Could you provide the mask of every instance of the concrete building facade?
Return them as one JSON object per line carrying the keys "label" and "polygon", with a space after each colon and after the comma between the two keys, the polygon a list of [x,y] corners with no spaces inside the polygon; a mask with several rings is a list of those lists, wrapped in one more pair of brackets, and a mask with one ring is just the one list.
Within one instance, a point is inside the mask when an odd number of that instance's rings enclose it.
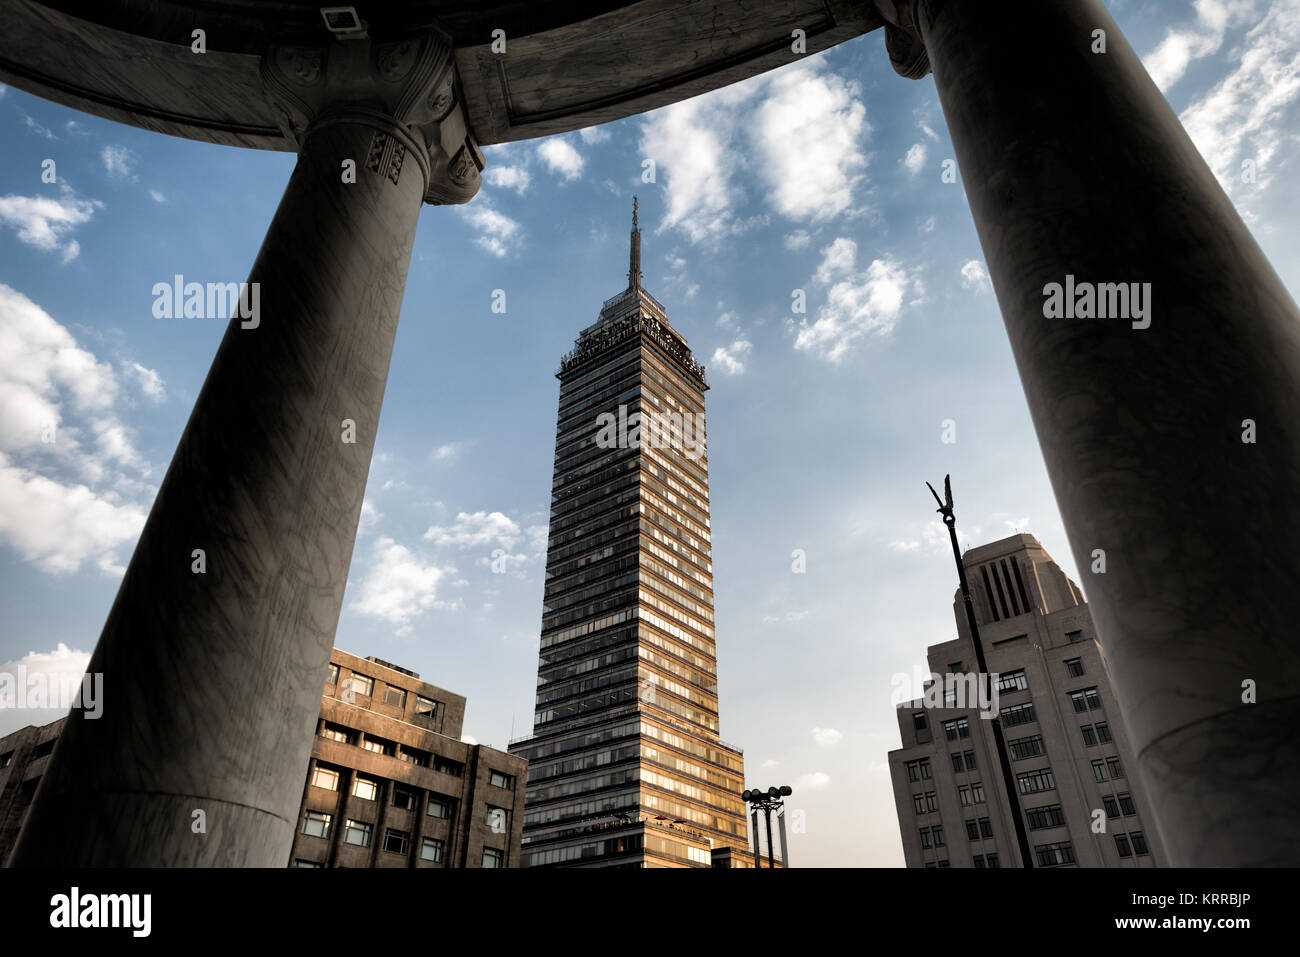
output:
{"label": "concrete building facade", "polygon": [[420,680],[419,675],[373,657],[361,658],[337,649],[332,654],[289,862],[290,867],[519,867],[527,762],[506,753],[461,740],[465,698]]}
{"label": "concrete building facade", "polygon": [[60,719],[42,726],[28,725],[0,739],[0,868],[5,865],[30,808],[40,780],[46,769],[66,719]]}
{"label": "concrete building facade", "polygon": [[989,671],[996,689],[996,704],[975,700],[976,659],[960,591],[953,602],[959,637],[928,648],[929,672],[940,678],[922,697],[900,706],[897,712],[903,746],[888,756],[905,859],[908,867],[1017,867],[1020,863],[1013,818],[989,721],[980,716],[997,708],[1006,741],[1035,867],[1153,867],[1168,864],[1143,786],[1137,778],[1129,737],[1114,697],[1106,661],[1081,590],[1061,570],[1032,535],[1018,535],[965,551],[963,558]]}

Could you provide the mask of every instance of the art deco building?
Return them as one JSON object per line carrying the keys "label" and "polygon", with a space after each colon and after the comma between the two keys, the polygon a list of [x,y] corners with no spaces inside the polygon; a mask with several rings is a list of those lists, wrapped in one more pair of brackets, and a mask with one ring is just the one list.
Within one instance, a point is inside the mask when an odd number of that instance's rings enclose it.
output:
{"label": "art deco building", "polygon": [[363,659],[336,649],[332,654],[289,867],[518,867],[526,762],[505,753],[460,740],[466,699],[421,680],[417,674],[372,657]]}
{"label": "art deco building", "polygon": [[[1142,785],[1130,775],[1135,764],[1096,633],[1082,593],[1031,535],[1017,535],[964,552],[963,560],[989,671],[997,679],[997,705],[1035,867],[1154,867],[1168,863]],[[954,604],[959,638],[928,648],[929,671],[944,682],[929,695],[898,708],[902,747],[888,756],[907,867],[1018,867],[1021,859],[990,723],[967,693],[970,678],[954,681],[948,676],[974,676],[977,665],[960,590]]]}
{"label": "art deco building", "polygon": [[704,441],[704,369],[695,362],[684,339],[669,323],[663,306],[641,286],[640,238],[634,205],[628,288],[603,304],[598,321],[581,332],[573,351],[562,359],[551,517],[533,734],[509,749],[529,761],[522,866],[620,866],[653,867],[747,866],[742,752],[719,738],[717,663],[714,629],[707,456]]}

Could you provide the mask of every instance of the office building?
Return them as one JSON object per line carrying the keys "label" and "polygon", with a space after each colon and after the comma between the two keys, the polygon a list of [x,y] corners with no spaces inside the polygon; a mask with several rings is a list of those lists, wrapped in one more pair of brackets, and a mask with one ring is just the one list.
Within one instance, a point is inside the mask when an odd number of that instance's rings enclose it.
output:
{"label": "office building", "polygon": [[[1066,576],[1032,535],[1016,535],[965,552],[963,558],[988,669],[995,679],[996,702],[1035,867],[1155,867],[1168,863],[1145,794],[1130,772],[1136,767],[1088,607],[1077,584]],[[928,648],[929,669],[942,683],[897,710],[903,747],[888,754],[905,860],[908,867],[1018,867],[1021,858],[990,722],[980,715],[994,711],[990,697],[983,706],[972,692],[977,676],[976,657],[960,591],[953,603],[959,638]]]}
{"label": "office building", "polygon": [[719,737],[717,657],[714,630],[708,472],[704,422],[705,373],[659,303],[641,284],[639,233],[634,205],[628,286],[602,305],[598,320],[582,331],[557,373],[561,385],[534,727],[531,736],[511,744],[510,752],[529,760],[522,866],[752,867],[747,841],[742,752]]}
{"label": "office building", "polygon": [[26,726],[0,739],[0,867],[5,866],[33,799],[39,782],[47,767],[65,719],[61,718],[42,726]]}

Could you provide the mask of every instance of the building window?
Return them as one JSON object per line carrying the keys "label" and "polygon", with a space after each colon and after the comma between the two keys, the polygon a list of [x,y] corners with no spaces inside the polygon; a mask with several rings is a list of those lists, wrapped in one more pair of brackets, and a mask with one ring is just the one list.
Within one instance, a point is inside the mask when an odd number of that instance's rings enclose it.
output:
{"label": "building window", "polygon": [[1107,818],[1116,818],[1120,817],[1120,813],[1119,806],[1114,797],[1106,794],[1103,798],[1104,809]]}
{"label": "building window", "polygon": [[431,721],[436,717],[437,709],[437,702],[422,696],[417,695],[414,714],[417,719],[425,719]]}
{"label": "building window", "polygon": [[1104,722],[1100,722],[1096,724],[1095,728],[1098,739],[1101,743],[1110,743],[1112,740],[1112,736],[1109,730],[1108,723]]}
{"label": "building window", "polygon": [[949,860],[945,859],[937,861],[936,868],[949,868],[950,864]]}
{"label": "building window", "polygon": [[339,677],[339,665],[330,662],[326,685],[336,685]]}
{"label": "building window", "polygon": [[1091,765],[1095,780],[1098,782],[1104,782],[1107,778],[1104,760],[1093,760]]}
{"label": "building window", "polygon": [[925,796],[927,811],[932,812],[937,812],[936,792],[926,792]]}
{"label": "building window", "polygon": [[394,752],[394,747],[392,743],[381,739],[371,738],[367,737],[362,743],[362,747],[367,750],[376,753],[392,756]]}
{"label": "building window", "polygon": [[973,857],[973,867],[976,869],[986,869],[985,858],[981,855],[977,855]]}
{"label": "building window", "polygon": [[1094,729],[1091,725],[1081,726],[1081,732],[1085,745],[1090,747],[1097,745],[1097,738]]}
{"label": "building window", "polygon": [[915,814],[923,814],[925,811],[922,794],[913,794]]}
{"label": "building window", "polygon": [[407,693],[405,690],[391,686],[386,686],[384,694],[384,703],[391,706],[404,709],[406,701]]}
{"label": "building window", "polygon": [[951,757],[954,773],[961,773],[963,769],[962,753],[958,752],[953,752]]}
{"label": "building window", "polygon": [[1070,698],[1075,712],[1080,713],[1086,712],[1087,708],[1083,692],[1075,692],[1070,694]]}
{"label": "building window", "polygon": [[422,860],[436,862],[442,862],[444,845],[442,841],[434,838],[425,837],[422,841],[420,856]]}
{"label": "building window", "polygon": [[428,766],[429,760],[429,753],[405,746],[399,746],[397,756],[403,762],[419,766]]}
{"label": "building window", "polygon": [[373,828],[372,824],[349,819],[346,823],[343,842],[357,846],[370,847]]}
{"label": "building window", "polygon": [[1132,853],[1127,835],[1121,832],[1115,834],[1114,837],[1118,853],[1121,858],[1127,858],[1133,855]]}
{"label": "building window", "polygon": [[395,785],[393,791],[392,802],[393,806],[406,810],[414,810],[416,803],[416,792],[410,788],[399,785]]}
{"label": "building window", "polygon": [[464,765],[458,762],[442,757],[436,757],[434,764],[435,771],[457,777],[462,777],[464,770]]}
{"label": "building window", "polygon": [[945,733],[948,740],[955,740],[969,737],[969,724],[968,719],[963,718],[944,722]]}
{"label": "building window", "polygon": [[357,777],[354,782],[352,794],[356,797],[364,800],[368,800],[372,801],[376,800],[378,786],[376,781],[360,777]]}
{"label": "building window", "polygon": [[1111,757],[1107,759],[1107,766],[1113,779],[1119,779],[1124,777],[1124,773],[1120,762],[1117,757]]}
{"label": "building window", "polygon": [[1083,640],[1083,634],[1081,630],[1067,632],[1065,636],[1068,643],[1077,643]]}
{"label": "building window", "polygon": [[306,810],[302,830],[302,834],[323,838],[329,837],[332,818],[331,814],[310,810]]}
{"label": "building window", "polygon": [[1017,783],[1021,793],[1035,793],[1054,789],[1054,778],[1050,767],[1017,774]]}
{"label": "building window", "polygon": [[10,766],[14,753],[14,749],[0,755],[0,768],[5,768]]}
{"label": "building window", "polygon": [[356,695],[365,696],[371,696],[373,689],[374,679],[369,677],[353,673],[345,683],[345,689]]}
{"label": "building window", "polygon": [[963,807],[970,806],[972,802],[971,799],[969,786],[962,785],[958,788],[959,798],[959,802]]}
{"label": "building window", "polygon": [[919,761],[920,778],[927,780],[932,778],[931,766],[929,758],[921,758]]}
{"label": "building window", "polygon": [[492,848],[483,848],[482,867],[487,868],[501,868],[503,865],[503,853],[501,850]]}
{"label": "building window", "polygon": [[973,819],[969,819],[964,822],[967,834],[969,840],[974,841],[979,840],[979,833],[977,821]]}
{"label": "building window", "polygon": [[932,829],[932,836],[935,848],[944,846],[944,836],[942,826],[934,826]]}
{"label": "building window", "polygon": [[1036,719],[1033,703],[1026,703],[1007,708],[1001,709],[1001,716],[1004,726],[1014,726],[1030,722]]}
{"label": "building window", "polygon": [[1013,671],[1000,674],[998,678],[998,692],[1005,693],[1027,689],[1027,679],[1022,668]]}
{"label": "building window", "polygon": [[923,712],[913,712],[914,731],[918,731],[925,730],[928,726],[927,715]]}
{"label": "building window", "polygon": [[924,849],[930,849],[932,845],[931,844],[930,829],[928,827],[919,829],[920,841],[921,847]]}
{"label": "building window", "polygon": [[1149,849],[1145,839],[1144,832],[1139,831],[1129,833],[1133,848],[1135,854],[1141,856],[1149,853]]}
{"label": "building window", "polygon": [[314,769],[311,782],[313,786],[332,791],[338,791],[339,772],[334,770],[318,766]]}
{"label": "building window", "polygon": [[953,662],[948,665],[948,673],[953,674],[963,674],[963,661],[956,661],[958,662]]}
{"label": "building window", "polygon": [[1081,658],[1069,659],[1064,662],[1067,672],[1067,676],[1072,677],[1078,677],[1085,674],[1085,670]]}
{"label": "building window", "polygon": [[1075,863],[1075,856],[1070,842],[1060,842],[1056,843],[1036,846],[1035,850],[1038,866],[1043,867],[1057,866]]}
{"label": "building window", "polygon": [[1130,793],[1125,792],[1117,795],[1120,808],[1123,816],[1132,816],[1136,814],[1135,806],[1132,797]]}
{"label": "building window", "polygon": [[974,751],[965,751],[964,753],[966,769],[968,771],[976,770],[975,754]]}
{"label": "building window", "polygon": [[387,853],[406,854],[409,848],[409,832],[388,827],[385,834],[383,848]]}
{"label": "building window", "polygon": [[488,806],[485,819],[487,825],[493,833],[505,833],[508,831],[507,822],[507,813],[505,809],[500,807]]}
{"label": "building window", "polygon": [[428,799],[426,810],[427,815],[431,817],[443,819],[449,818],[451,813],[451,805],[448,800],[432,795]]}
{"label": "building window", "polygon": [[1061,805],[1051,805],[1036,808],[1028,809],[1026,813],[1029,829],[1032,830],[1064,826],[1064,820]]}
{"label": "building window", "polygon": [[971,785],[972,800],[976,803],[984,803],[985,801],[984,791],[981,783],[978,782]]}
{"label": "building window", "polygon": [[1101,704],[1098,693],[1096,688],[1092,688],[1084,690],[1085,699],[1089,710],[1097,710],[1101,708]]}
{"label": "building window", "polygon": [[990,818],[979,818],[979,827],[982,838],[987,839],[991,839],[993,835]]}
{"label": "building window", "polygon": [[[490,784],[494,786],[506,789],[512,789],[513,785],[513,778],[510,776],[498,771],[490,771]],[[928,760],[926,766],[928,771]]]}
{"label": "building window", "polygon": [[351,743],[352,739],[348,730],[332,724],[327,723],[322,728],[320,733],[321,737],[342,743]]}
{"label": "building window", "polygon": [[1013,760],[1021,760],[1031,757],[1040,755],[1045,753],[1042,736],[1036,735],[1015,739],[1008,742],[1008,749]]}
{"label": "building window", "polygon": [[999,855],[995,853],[986,854],[987,866],[990,869],[999,869],[1000,867]]}
{"label": "building window", "polygon": [[324,865],[320,863],[302,859],[295,859],[295,868],[322,868]]}
{"label": "building window", "polygon": [[919,763],[916,761],[908,761],[905,766],[909,782],[917,782],[919,779]]}

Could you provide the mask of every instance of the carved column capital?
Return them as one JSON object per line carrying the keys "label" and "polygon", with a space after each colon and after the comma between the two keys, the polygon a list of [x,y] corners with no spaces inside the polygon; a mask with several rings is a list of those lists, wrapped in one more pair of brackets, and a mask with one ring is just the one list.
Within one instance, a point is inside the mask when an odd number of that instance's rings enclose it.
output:
{"label": "carved column capital", "polygon": [[419,37],[392,42],[376,42],[369,39],[340,40],[322,47],[271,46],[262,57],[260,71],[265,90],[275,106],[283,134],[300,148],[315,130],[337,123],[351,123],[374,128],[367,155],[355,157],[359,176],[366,172],[397,182],[404,169],[418,170],[424,178],[424,200],[435,205],[467,203],[479,190],[484,159],[470,131],[448,38],[432,31]]}
{"label": "carved column capital", "polygon": [[885,29],[886,46],[894,69],[901,76],[912,79],[919,79],[930,73],[930,61],[924,38],[924,30],[934,18],[945,0],[875,0],[876,7],[886,22]]}

